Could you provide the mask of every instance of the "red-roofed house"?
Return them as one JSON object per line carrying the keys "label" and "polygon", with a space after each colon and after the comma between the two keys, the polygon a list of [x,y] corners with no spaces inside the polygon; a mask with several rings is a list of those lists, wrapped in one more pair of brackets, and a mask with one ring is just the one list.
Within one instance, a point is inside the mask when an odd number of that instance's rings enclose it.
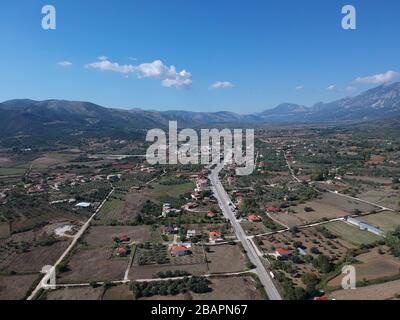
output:
{"label": "red-roofed house", "polygon": [[277,250],[276,248],[275,255],[276,253],[277,257],[286,258],[290,257],[292,255],[291,251],[288,250],[283,248],[278,248]]}
{"label": "red-roofed house", "polygon": [[210,211],[209,213],[208,211],[207,217],[210,218],[214,218],[216,215],[216,213]]}
{"label": "red-roofed house", "polygon": [[173,245],[170,249],[172,255],[177,256],[175,257],[184,256],[191,254],[191,252],[186,246],[180,245]]}
{"label": "red-roofed house", "polygon": [[117,247],[117,255],[121,257],[122,257],[126,256],[128,251],[127,250],[127,249],[123,247],[119,247],[118,249]]}
{"label": "red-roofed house", "polygon": [[248,221],[253,222],[260,222],[262,221],[262,217],[257,215],[249,215],[248,217]]}
{"label": "red-roofed house", "polygon": [[209,233],[209,239],[210,243],[212,243],[223,242],[224,240],[222,234],[219,232],[214,231]]}
{"label": "red-roofed house", "polygon": [[131,240],[130,239],[127,235],[123,234],[119,236],[119,241],[123,242],[127,242]]}
{"label": "red-roofed house", "polygon": [[269,212],[276,213],[281,212],[281,209],[276,207],[269,207],[265,209]]}
{"label": "red-roofed house", "polygon": [[198,203],[192,202],[188,203],[186,204],[188,205],[186,205],[188,209],[193,209],[199,206],[196,204]]}
{"label": "red-roofed house", "polygon": [[324,300],[329,301],[330,300],[329,297],[325,296],[321,297],[315,297],[314,300],[319,301],[319,300],[326,301]]}

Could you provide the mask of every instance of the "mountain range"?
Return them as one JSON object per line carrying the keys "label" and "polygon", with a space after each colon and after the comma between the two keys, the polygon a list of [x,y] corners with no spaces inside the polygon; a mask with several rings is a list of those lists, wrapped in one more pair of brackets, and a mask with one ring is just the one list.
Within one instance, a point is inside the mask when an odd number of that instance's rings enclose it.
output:
{"label": "mountain range", "polygon": [[328,103],[318,103],[310,107],[288,103],[281,104],[276,107],[260,113],[243,115],[227,111],[212,112],[167,111],[163,112],[136,109],[128,110],[105,108],[92,103],[60,100],[35,101],[31,100],[12,100],[0,103],[0,136],[7,136],[44,134],[48,131],[77,130],[90,130],[130,128],[154,128],[168,126],[168,121],[177,120],[180,127],[192,127],[225,125],[239,125],[274,123],[288,123],[362,121],[400,117],[400,82],[391,84],[384,85],[371,89],[357,96],[349,97]]}

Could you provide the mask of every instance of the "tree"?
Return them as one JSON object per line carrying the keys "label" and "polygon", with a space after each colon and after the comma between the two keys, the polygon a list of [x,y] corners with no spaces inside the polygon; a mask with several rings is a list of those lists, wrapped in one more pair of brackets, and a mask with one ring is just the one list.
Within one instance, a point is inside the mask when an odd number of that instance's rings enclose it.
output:
{"label": "tree", "polygon": [[308,287],[314,287],[318,284],[320,280],[316,274],[312,273],[304,273],[301,277],[303,283]]}
{"label": "tree", "polygon": [[390,252],[396,257],[400,257],[400,226],[399,226],[394,230],[396,231],[390,232],[388,234],[386,240],[387,245],[390,247]]}
{"label": "tree", "polygon": [[324,255],[320,255],[317,259],[318,260],[314,260],[315,267],[317,267],[321,273],[328,273],[332,271],[333,270],[333,266],[328,257]]}

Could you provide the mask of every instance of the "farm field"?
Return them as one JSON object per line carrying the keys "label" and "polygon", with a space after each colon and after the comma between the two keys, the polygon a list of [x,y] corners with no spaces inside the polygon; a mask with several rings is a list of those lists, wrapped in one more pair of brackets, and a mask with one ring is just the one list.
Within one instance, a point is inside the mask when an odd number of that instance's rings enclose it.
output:
{"label": "farm field", "polygon": [[128,264],[128,258],[112,258],[113,249],[109,248],[100,248],[92,249],[80,248],[73,255],[68,263],[68,268],[69,270],[60,274],[60,283],[78,283],[96,281],[110,281],[121,280],[124,278],[124,274]]}
{"label": "farm field", "polygon": [[69,300],[73,301],[78,300],[97,300],[101,299],[101,297],[104,291],[104,287],[91,288],[93,287],[84,287],[80,288],[65,288],[54,290],[47,291],[43,299],[50,300]]}
{"label": "farm field", "polygon": [[26,171],[26,169],[25,168],[11,167],[0,167],[0,176],[8,176],[21,175],[25,173]]}
{"label": "farm field", "polygon": [[51,265],[55,263],[63,251],[65,250],[69,243],[68,241],[60,241],[50,246],[40,246],[31,248],[30,251],[22,253],[14,253],[4,261],[0,262],[4,271],[15,272],[19,273],[40,272],[45,265]]}
{"label": "farm field", "polygon": [[283,212],[279,213],[270,213],[270,215],[275,221],[279,223],[283,226],[286,226],[290,228],[297,226],[303,225],[307,223],[308,222],[303,219],[299,218],[299,214],[296,214],[288,212]]}
{"label": "farm field", "polygon": [[249,276],[242,276],[238,277],[231,277],[211,278],[210,280],[211,282],[210,287],[213,291],[203,294],[199,294],[191,293],[193,300],[240,300],[244,301],[249,300],[262,300],[262,297],[255,287],[255,282],[253,278]]}
{"label": "farm field", "polygon": [[0,239],[8,238],[10,235],[10,224],[8,223],[0,223]]}
{"label": "farm field", "polygon": [[398,225],[399,227],[400,225],[400,213],[388,212],[381,212],[381,213],[369,215],[367,216],[363,216],[362,219],[363,220],[372,225],[381,229],[386,232],[394,231]]}
{"label": "farm field", "polygon": [[184,184],[168,186],[158,184],[154,184],[152,189],[147,188],[139,190],[133,190],[127,193],[122,193],[116,192],[104,206],[100,212],[96,221],[99,224],[109,224],[113,223],[124,224],[133,221],[140,212],[144,203],[148,200],[151,200],[160,204],[167,202],[172,198],[179,198],[179,196],[184,194],[193,190],[194,186],[194,182],[184,183]]}
{"label": "farm field", "polygon": [[0,276],[0,300],[21,300],[25,298],[27,293],[31,286],[39,276],[38,274],[31,274],[27,275],[4,276]]}
{"label": "farm field", "polygon": [[[188,272],[194,275],[199,275],[208,273],[208,269],[205,260],[205,253],[202,246],[195,245],[190,248],[192,254],[188,256],[176,257],[173,256],[168,252],[166,247],[164,248],[158,247],[158,249],[154,246],[149,249],[138,248],[136,252],[134,261],[129,274],[130,278],[135,280],[140,279],[150,279],[155,277],[158,272],[175,271],[179,270]],[[164,263],[160,263],[159,258],[163,258]]]}
{"label": "farm field", "polygon": [[45,156],[38,158],[31,162],[32,168],[33,169],[47,169],[50,167],[56,166],[62,164],[64,164],[73,159],[76,158],[76,155],[69,155],[71,156],[63,155],[57,155],[59,156],[51,155],[45,155]]}
{"label": "farm field", "polygon": [[114,193],[103,206],[98,214],[95,219],[96,222],[101,223],[107,224],[113,221],[119,222],[124,205],[124,200],[122,199],[126,196],[123,194],[114,192]]}
{"label": "farm field", "polygon": [[337,300],[386,300],[393,299],[395,296],[400,294],[400,280],[399,280],[389,282],[375,285],[371,285],[366,287],[360,287],[353,290],[339,290],[331,293],[330,297]]}
{"label": "farm field", "polygon": [[[358,256],[356,258],[359,263],[353,265],[356,269],[357,281],[369,280],[373,280],[396,275],[400,273],[400,259],[390,255],[387,253],[383,254],[379,254],[376,248],[369,252]],[[333,288],[341,286],[342,274],[328,282],[328,286]]]}
{"label": "farm field", "polygon": [[262,300],[262,297],[255,287],[255,282],[251,276],[243,276],[241,277],[216,277],[208,278],[211,282],[209,286],[212,290],[208,293],[198,294],[192,292],[188,292],[184,294],[179,294],[175,296],[156,296],[139,299],[142,300],[215,300],[240,300],[244,301],[253,300]]}
{"label": "farm field", "polygon": [[359,229],[344,222],[340,221],[337,221],[324,225],[324,227],[334,234],[348,242],[358,245],[365,244],[371,244],[377,241],[382,240],[382,238],[378,236],[367,231],[364,231]]}
{"label": "farm field", "polygon": [[102,300],[133,300],[133,295],[132,291],[129,290],[129,286],[127,285],[116,285],[110,287],[106,289],[102,298]]}
{"label": "farm field", "polygon": [[169,198],[175,198],[179,197],[179,196],[189,192],[192,192],[195,187],[195,183],[193,182],[189,182],[185,183],[176,185],[165,185],[157,184],[153,185],[154,189],[152,190],[151,195],[152,199],[161,203],[168,199]]}
{"label": "farm field", "polygon": [[[322,255],[332,258],[332,261],[336,262],[345,257],[349,249],[355,248],[355,247],[339,238],[335,239],[328,239],[320,232],[315,228],[305,228],[307,229],[302,229],[294,235],[290,232],[265,236],[257,240],[256,243],[261,251],[266,254],[273,254],[277,248],[283,248],[295,253],[294,242],[301,243],[303,249],[307,255],[311,256],[315,259]],[[312,263],[304,263],[300,264],[295,264],[296,272],[293,274],[286,273],[286,276],[290,278],[297,285],[302,286],[303,282],[295,274],[312,273],[318,274],[318,270],[314,267]]]}
{"label": "farm field", "polygon": [[156,274],[159,272],[176,271],[185,271],[193,275],[203,275],[208,273],[207,265],[204,261],[203,263],[194,264],[178,265],[169,264],[159,265],[133,265],[130,270],[129,276],[131,280],[150,279],[157,278]]}
{"label": "farm field", "polygon": [[89,230],[87,236],[86,234],[85,240],[90,247],[113,247],[114,243],[113,239],[122,235],[127,235],[130,239],[130,241],[141,243],[147,242],[151,240],[151,226],[92,226]]}
{"label": "farm field", "polygon": [[[322,220],[323,219],[333,219],[346,216],[352,214],[354,210],[358,210],[363,213],[368,213],[374,210],[379,209],[377,207],[335,194],[329,193],[325,193],[322,199],[319,199],[312,201],[291,208],[295,213],[293,214],[305,224],[314,223]],[[306,207],[311,207],[314,211],[308,212],[304,212]]]}
{"label": "farm field", "polygon": [[396,190],[394,190],[390,187],[382,187],[377,190],[367,191],[360,194],[357,196],[361,199],[378,204],[385,207],[395,210],[399,210],[400,208],[399,203],[400,195],[400,191]]}
{"label": "farm field", "polygon": [[208,263],[207,263],[210,274],[223,273],[230,273],[239,272],[243,271],[247,269],[246,264],[246,258],[240,249],[240,245],[219,245],[215,246],[209,246],[210,251],[206,253]]}
{"label": "farm field", "polygon": [[270,232],[271,232],[271,230],[265,226],[262,222],[258,222],[254,223],[247,220],[243,220],[241,223],[242,226],[248,235],[253,235],[264,234]]}

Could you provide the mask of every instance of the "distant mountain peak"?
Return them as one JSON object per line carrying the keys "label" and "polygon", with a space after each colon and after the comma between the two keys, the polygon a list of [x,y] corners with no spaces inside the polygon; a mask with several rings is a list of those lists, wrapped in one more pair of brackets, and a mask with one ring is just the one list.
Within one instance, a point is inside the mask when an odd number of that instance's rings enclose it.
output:
{"label": "distant mountain peak", "polygon": [[291,103],[283,103],[272,109],[256,114],[242,115],[227,111],[207,112],[177,111],[167,111],[163,112],[138,109],[127,110],[106,108],[89,102],[58,100],[37,101],[28,99],[12,100],[0,103],[0,136],[47,134],[54,123],[54,132],[77,130],[89,130],[93,132],[107,128],[151,128],[168,126],[168,121],[178,121],[180,127],[204,127],[223,124],[227,125],[260,123],[305,122],[358,121],[400,117],[400,82],[375,87],[353,97],[348,97],[328,103],[319,102],[310,108],[302,105]]}

